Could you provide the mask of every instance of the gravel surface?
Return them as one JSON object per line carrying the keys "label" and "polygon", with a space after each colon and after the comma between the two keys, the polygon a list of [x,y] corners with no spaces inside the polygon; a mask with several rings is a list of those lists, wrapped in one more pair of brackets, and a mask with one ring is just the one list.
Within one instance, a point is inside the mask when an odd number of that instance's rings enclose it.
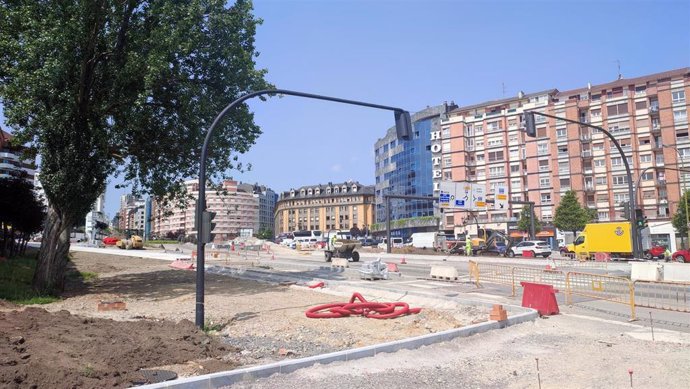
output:
{"label": "gravel surface", "polygon": [[634,388],[687,388],[690,381],[690,370],[687,365],[690,360],[690,335],[660,330],[656,332],[656,342],[652,342],[649,330],[635,325],[606,321],[573,315],[560,315],[553,317],[421,348],[417,350],[406,350],[353,361],[314,366],[286,375],[277,374],[264,379],[250,380],[233,385],[232,388],[274,388],[291,389],[321,387],[355,388],[409,389],[426,388],[539,388],[536,364],[539,358],[539,374],[542,388],[630,388],[628,369],[633,369]]}
{"label": "gravel surface", "polygon": [[[398,300],[408,302],[410,306],[423,308],[420,314],[403,316],[389,320],[369,319],[357,316],[335,319],[310,319],[305,316],[305,310],[319,304],[348,301],[353,291],[336,291],[245,280],[214,274],[206,274],[205,316],[208,326],[216,329],[213,333],[234,352],[223,357],[224,361],[241,366],[263,364],[290,358],[298,358],[385,342],[442,331],[488,320],[488,309],[445,303],[440,304],[414,297],[389,296],[373,291],[363,292],[368,301],[383,302]],[[51,312],[66,310],[74,315],[111,319],[116,321],[153,320],[165,320],[177,322],[183,319],[195,321],[195,272],[171,269],[166,261],[80,252],[72,254],[74,266],[81,272],[93,272],[99,275],[95,281],[73,287],[62,301],[40,306]],[[128,305],[125,311],[96,311],[98,301],[123,301]],[[158,366],[173,370],[182,376],[204,373],[197,365]]]}

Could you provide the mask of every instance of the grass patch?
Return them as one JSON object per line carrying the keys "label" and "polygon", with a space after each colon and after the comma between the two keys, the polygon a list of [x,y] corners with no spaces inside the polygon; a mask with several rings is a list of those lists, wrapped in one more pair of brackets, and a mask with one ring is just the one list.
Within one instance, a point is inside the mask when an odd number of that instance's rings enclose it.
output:
{"label": "grass patch", "polygon": [[98,274],[93,272],[87,272],[71,271],[67,273],[67,277],[69,280],[87,282],[95,280],[98,278]]}
{"label": "grass patch", "polygon": [[35,304],[45,304],[60,300],[55,296],[39,295],[31,289],[31,283],[36,265],[35,252],[31,252],[24,256],[16,257],[0,262],[0,299],[4,299],[13,303],[22,305]]}
{"label": "grass patch", "polygon": [[225,326],[225,324],[221,323],[214,323],[213,321],[209,321],[207,320],[204,325],[202,329],[205,333],[218,332],[222,330]]}

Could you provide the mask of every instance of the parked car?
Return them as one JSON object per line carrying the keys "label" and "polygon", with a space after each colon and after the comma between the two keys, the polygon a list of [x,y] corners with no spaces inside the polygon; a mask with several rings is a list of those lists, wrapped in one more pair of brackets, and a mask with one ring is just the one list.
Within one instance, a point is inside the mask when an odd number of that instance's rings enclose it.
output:
{"label": "parked car", "polygon": [[680,249],[682,250],[678,250],[672,254],[672,259],[675,261],[683,263],[690,263],[690,251],[688,250]]}
{"label": "parked car", "polygon": [[112,246],[116,244],[120,239],[115,237],[106,237],[102,239],[103,244],[108,246]]}
{"label": "parked car", "polygon": [[362,246],[365,247],[371,246],[375,246],[379,243],[378,242],[376,239],[371,238],[360,238],[359,241],[360,241]]}
{"label": "parked car", "polygon": [[[393,237],[392,240],[392,247],[396,248],[400,248],[403,247],[403,238],[401,237]],[[387,238],[385,238],[378,244],[378,248],[386,249],[387,247]]]}
{"label": "parked car", "polygon": [[551,248],[547,242],[541,241],[523,241],[514,246],[510,248],[507,253],[509,257],[513,257],[517,255],[523,256],[526,252],[531,252],[533,257],[540,256],[547,258],[551,253]]}
{"label": "parked car", "polygon": [[662,259],[666,258],[664,254],[666,250],[665,246],[661,246],[657,245],[658,246],[653,246],[644,254],[645,259],[650,260],[654,258]]}

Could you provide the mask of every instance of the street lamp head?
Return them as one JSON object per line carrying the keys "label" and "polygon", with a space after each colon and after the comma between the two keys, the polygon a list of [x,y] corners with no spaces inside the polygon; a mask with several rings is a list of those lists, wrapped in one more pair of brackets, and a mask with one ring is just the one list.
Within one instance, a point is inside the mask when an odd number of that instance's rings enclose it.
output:
{"label": "street lamp head", "polygon": [[408,111],[400,110],[395,110],[394,113],[396,126],[396,130],[398,139],[407,140],[411,139],[412,131],[412,126],[410,114]]}

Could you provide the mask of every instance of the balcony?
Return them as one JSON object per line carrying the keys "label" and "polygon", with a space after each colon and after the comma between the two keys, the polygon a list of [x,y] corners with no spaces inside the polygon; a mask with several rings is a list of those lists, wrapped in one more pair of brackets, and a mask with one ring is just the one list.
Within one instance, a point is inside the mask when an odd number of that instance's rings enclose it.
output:
{"label": "balcony", "polygon": [[580,139],[582,143],[587,143],[591,142],[591,135],[582,135],[581,134]]}
{"label": "balcony", "polygon": [[659,106],[657,105],[650,105],[649,108],[649,113],[653,115],[658,115],[659,113]]}
{"label": "balcony", "polygon": [[583,150],[581,156],[584,158],[592,158],[592,154],[591,150]]}
{"label": "balcony", "polygon": [[658,187],[661,187],[666,186],[666,180],[664,179],[660,179],[655,181],[655,185]]}
{"label": "balcony", "polygon": [[585,185],[584,190],[585,193],[594,193],[595,191],[595,189],[593,185]]}

